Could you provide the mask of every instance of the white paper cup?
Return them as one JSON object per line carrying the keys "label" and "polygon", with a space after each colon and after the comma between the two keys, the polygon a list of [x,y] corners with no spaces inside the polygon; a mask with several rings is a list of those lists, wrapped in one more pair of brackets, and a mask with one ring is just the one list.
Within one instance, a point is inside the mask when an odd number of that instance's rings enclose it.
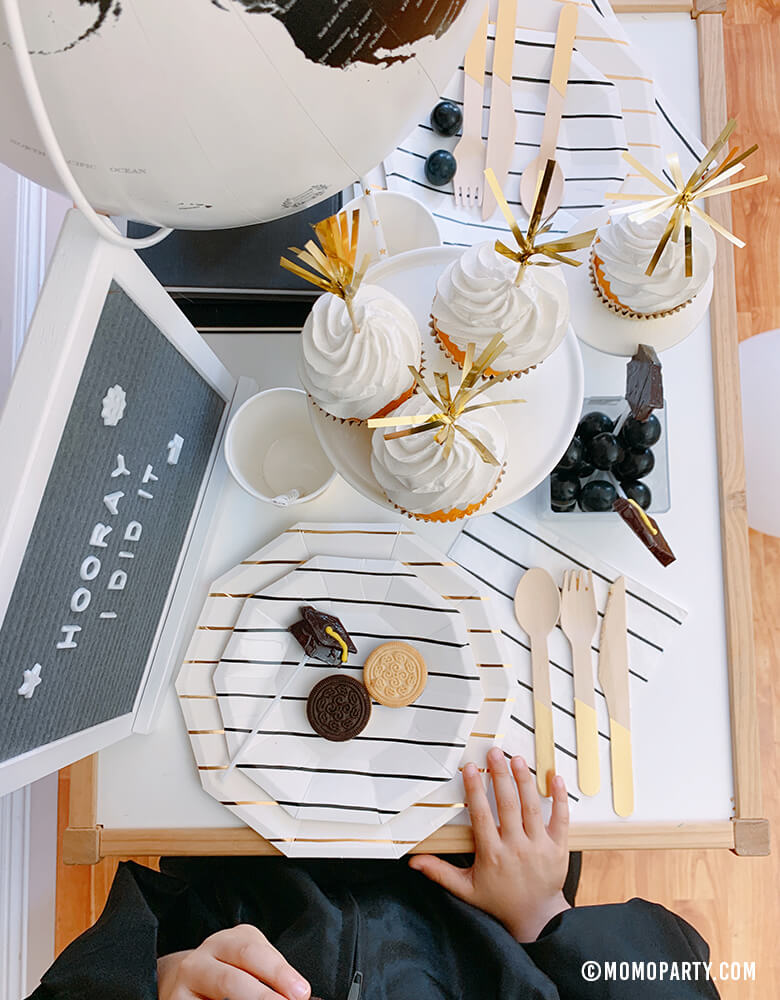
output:
{"label": "white paper cup", "polygon": [[[416,199],[400,192],[378,190],[374,194],[377,211],[381,220],[389,257],[409,250],[441,245],[441,239],[436,221],[429,209]],[[361,211],[357,258],[360,262],[367,253],[373,262],[379,259],[365,198],[360,195],[344,206],[343,210],[350,214],[355,207]]]}
{"label": "white paper cup", "polygon": [[336,473],[321,446],[310,421],[306,393],[300,389],[283,387],[263,391],[248,399],[233,416],[227,429],[225,440],[225,457],[232,476],[243,489],[255,498],[281,506],[304,503],[320,495],[332,483]]}

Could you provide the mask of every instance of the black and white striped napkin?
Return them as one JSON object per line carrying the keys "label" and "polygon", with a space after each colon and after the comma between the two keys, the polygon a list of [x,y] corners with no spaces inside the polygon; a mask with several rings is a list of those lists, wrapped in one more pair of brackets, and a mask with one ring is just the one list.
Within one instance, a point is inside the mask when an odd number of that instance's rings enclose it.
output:
{"label": "black and white striped napkin", "polygon": [[[492,596],[492,610],[497,616],[503,636],[508,640],[517,683],[516,700],[504,746],[508,754],[522,754],[533,760],[533,708],[530,649],[528,637],[515,620],[513,600],[517,583],[527,568],[544,567],[560,587],[565,570],[591,569],[600,623],[592,643],[595,677],[601,625],[611,583],[623,574],[586,550],[521,515],[511,506],[494,513],[470,520],[450,550],[450,556],[478,579]],[[641,699],[644,687],[653,680],[663,656],[676,637],[687,616],[683,609],[636,581],[626,577],[630,691],[632,699]],[[576,788],[576,738],[574,720],[572,657],[570,645],[558,624],[548,639],[554,727],[559,769],[571,790]],[[598,726],[603,742],[609,741],[609,725],[603,693],[596,681]]]}
{"label": "black and white striped napkin", "polygon": [[[665,156],[677,152],[685,175],[691,173],[705,150],[694,129],[681,121],[673,103],[664,95],[606,0],[590,0],[590,6],[581,5],[575,51],[560,140],[560,160],[567,182],[564,204],[553,220],[553,233],[567,232],[577,220],[607,203],[606,194],[618,190],[640,193],[655,189],[621,158],[624,148],[659,176],[664,173],[670,182]],[[560,2],[556,0],[536,0],[518,5],[513,94],[518,126],[517,143],[505,194],[520,219],[525,217],[519,202],[519,176],[538,151]],[[444,244],[469,245],[508,231],[498,211],[483,224],[478,210],[455,207],[451,185],[435,189],[424,179],[424,159],[436,148],[454,149],[458,139],[438,136],[425,119],[384,162],[386,187],[415,197],[434,213]],[[461,66],[441,96],[462,102],[463,70]],[[483,136],[487,129],[490,86],[489,72],[485,86]],[[490,25],[486,66],[490,66],[494,30]]]}
{"label": "black and white striped napkin", "polygon": [[[603,206],[605,192],[621,185],[628,168],[621,156],[628,148],[617,87],[580,53],[574,52],[559,142],[559,160],[566,179],[566,194],[552,232],[566,232],[579,214]],[[445,244],[467,245],[509,230],[498,208],[484,224],[477,209],[455,209],[451,184],[436,188],[427,182],[424,172],[425,159],[436,148],[454,149],[459,137],[443,137],[435,133],[428,122],[420,122],[403,143],[385,160],[387,188],[413,195],[433,212]],[[505,193],[510,205],[520,218],[524,217],[519,198],[520,177],[524,169],[538,154],[556,38],[551,34],[517,28],[513,66],[513,100],[516,113],[517,135]],[[462,105],[464,77],[462,66],[441,96]],[[482,136],[487,139],[491,72],[486,70]],[[491,66],[494,29],[489,26],[487,66]]]}

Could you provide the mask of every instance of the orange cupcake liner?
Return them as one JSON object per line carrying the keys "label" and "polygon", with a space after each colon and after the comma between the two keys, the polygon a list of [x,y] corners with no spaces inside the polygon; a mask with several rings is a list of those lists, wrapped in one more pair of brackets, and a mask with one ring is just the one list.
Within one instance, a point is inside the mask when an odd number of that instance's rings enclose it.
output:
{"label": "orange cupcake liner", "polygon": [[[409,400],[417,391],[417,383],[413,380],[411,386],[398,397],[367,419],[355,418],[340,418],[326,410],[313,398],[311,394],[307,393],[309,400],[329,419],[342,424],[350,424],[356,426],[365,425],[368,419],[380,418],[388,415],[405,402]],[[425,369],[425,352],[421,349],[420,359],[418,368],[422,375]]]}
{"label": "orange cupcake liner", "polygon": [[[442,350],[458,367],[462,368],[465,357],[465,352],[459,349],[438,327],[432,313],[430,319],[430,328],[435,339]],[[486,379],[503,375],[505,370],[495,370],[488,367],[482,377]],[[507,381],[520,377],[538,366],[534,365],[512,373]]]}
{"label": "orange cupcake liner", "polygon": [[506,467],[506,463],[504,463],[492,488],[480,501],[471,504],[464,508],[453,508],[448,511],[439,510],[426,514],[412,512],[394,503],[392,504],[399,512],[412,519],[429,522],[447,523],[456,521],[471,516],[484,506],[497,489],[503,477]]}
{"label": "orange cupcake liner", "polygon": [[597,237],[590,254],[589,269],[591,283],[600,301],[615,313],[623,317],[637,321],[667,317],[676,313],[687,307],[694,299],[690,299],[675,308],[649,313],[643,313],[637,312],[622,304],[613,291],[603,269],[603,262],[595,252],[595,245],[601,241]]}

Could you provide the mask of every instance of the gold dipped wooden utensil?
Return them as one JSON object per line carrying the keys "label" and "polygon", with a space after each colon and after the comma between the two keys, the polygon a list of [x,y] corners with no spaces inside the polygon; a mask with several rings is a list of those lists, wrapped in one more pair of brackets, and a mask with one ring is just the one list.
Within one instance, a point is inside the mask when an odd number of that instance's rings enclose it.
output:
{"label": "gold dipped wooden utensil", "polygon": [[[512,93],[512,69],[514,52],[517,11],[517,0],[498,0],[498,6],[492,66],[491,93],[485,168],[492,168],[500,186],[504,185],[511,164],[516,134],[516,121]],[[490,217],[496,209],[496,199],[489,187],[483,194],[482,211],[483,221]]]}
{"label": "gold dipped wooden utensil", "polygon": [[464,98],[462,135],[453,152],[457,165],[453,186],[455,204],[461,207],[482,206],[484,191],[484,176],[485,148],[482,140],[485,60],[487,43],[488,4],[486,4],[479,25],[467,50],[464,61]]}
{"label": "gold dipped wooden utensil", "polygon": [[541,568],[531,568],[524,573],[517,586],[514,601],[515,615],[519,625],[529,636],[531,648],[537,787],[542,796],[550,795],[549,782],[555,772],[555,756],[547,638],[558,621],[560,610],[560,595],[554,580],[547,571]]}
{"label": "gold dipped wooden utensil", "polygon": [[598,793],[600,786],[598,733],[591,645],[599,622],[591,571],[567,571],[564,575],[561,597],[561,627],[571,646],[573,667],[578,783],[583,794],[591,796]]}
{"label": "gold dipped wooden utensil", "polygon": [[634,795],[630,712],[625,578],[620,576],[612,585],[603,619],[601,631],[598,676],[605,697],[610,719],[610,744],[614,811],[623,817],[631,815],[634,808]]}
{"label": "gold dipped wooden utensil", "polygon": [[541,177],[548,160],[556,160],[555,170],[544,207],[544,216],[548,217],[559,208],[563,199],[565,178],[557,160],[557,147],[578,20],[578,4],[566,3],[562,7],[559,19],[554,54],[552,71],[539,154],[525,169],[521,177],[520,190],[521,203],[528,216],[532,214]]}

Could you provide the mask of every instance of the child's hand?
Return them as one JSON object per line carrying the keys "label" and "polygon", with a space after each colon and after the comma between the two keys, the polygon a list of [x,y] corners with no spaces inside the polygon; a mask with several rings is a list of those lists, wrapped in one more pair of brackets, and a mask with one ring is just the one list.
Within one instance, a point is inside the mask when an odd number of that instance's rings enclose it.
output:
{"label": "child's hand", "polygon": [[310,996],[310,986],[286,961],[258,929],[251,925],[239,925],[211,935],[197,949],[171,954],[158,959],[158,1000],[246,1000],[307,1000]]}
{"label": "child's hand", "polygon": [[496,917],[519,942],[533,942],[550,919],[570,906],[561,894],[568,867],[568,803],[564,780],[558,775],[552,781],[553,807],[549,824],[545,828],[534,778],[522,757],[512,757],[510,773],[501,749],[493,748],[488,755],[488,765],[495,792],[500,828],[496,826],[480,776],[474,764],[465,765],[463,777],[475,843],[475,859],[472,868],[463,870],[431,855],[414,856],[410,865],[460,898]]}

